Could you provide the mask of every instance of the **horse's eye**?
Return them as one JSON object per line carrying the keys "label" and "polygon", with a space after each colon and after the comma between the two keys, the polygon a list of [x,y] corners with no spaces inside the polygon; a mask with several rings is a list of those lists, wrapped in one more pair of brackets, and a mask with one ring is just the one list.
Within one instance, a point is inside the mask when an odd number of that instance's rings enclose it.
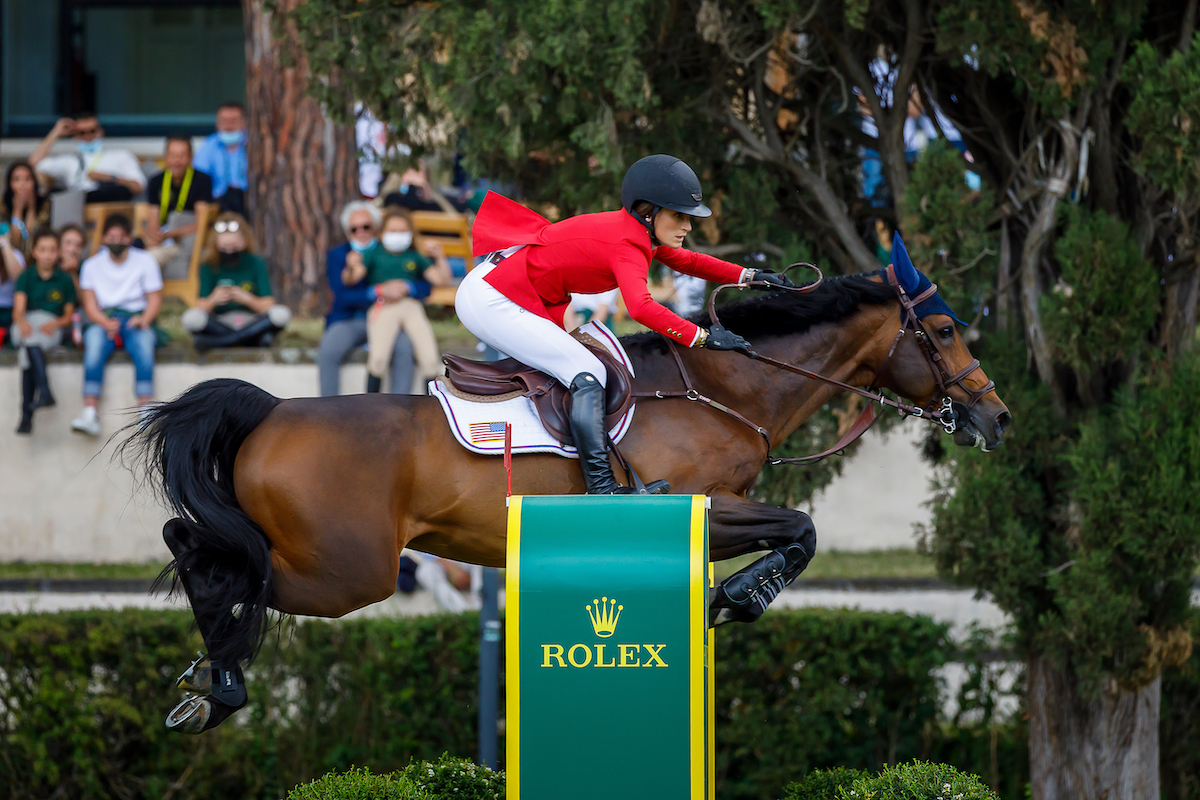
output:
{"label": "horse's eye", "polygon": [[949,339],[953,337],[954,332],[954,328],[951,326],[947,326],[938,330],[938,335],[945,339]]}

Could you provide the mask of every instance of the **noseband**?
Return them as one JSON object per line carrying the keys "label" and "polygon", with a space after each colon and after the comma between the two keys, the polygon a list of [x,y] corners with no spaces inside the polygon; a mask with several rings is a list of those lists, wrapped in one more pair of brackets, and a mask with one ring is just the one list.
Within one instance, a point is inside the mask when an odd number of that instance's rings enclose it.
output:
{"label": "noseband", "polygon": [[[768,431],[732,409],[700,393],[693,384],[675,343],[668,339],[667,346],[678,366],[685,388],[682,392],[658,391],[633,393],[635,397],[650,399],[682,398],[707,405],[732,417],[757,432],[767,444],[767,462],[773,465],[811,463],[839,452],[866,432],[877,419],[876,404],[897,409],[901,416],[914,416],[935,421],[942,425],[946,433],[954,433],[958,427],[959,414],[948,391],[957,385],[969,398],[966,408],[971,409],[996,386],[991,380],[979,391],[963,385],[965,378],[981,367],[977,358],[953,376],[947,372],[943,358],[929,337],[915,308],[938,291],[935,283],[912,299],[896,279],[893,266],[889,265],[885,271],[888,283],[896,292],[902,307],[902,324],[885,359],[875,371],[877,378],[897,349],[906,332],[912,331],[930,368],[941,395],[940,406],[935,398],[923,408],[887,397],[873,384],[866,389],[751,351],[738,351],[750,358],[792,373],[824,382],[865,398],[870,402],[837,444],[823,452],[800,458],[779,458],[769,455],[773,447]],[[817,280],[804,286],[789,288],[758,281],[741,284],[723,284],[713,290],[708,303],[708,314],[713,325],[719,325],[715,302],[718,294],[725,289],[766,288],[797,294],[810,293],[821,285],[824,276],[815,265],[801,262],[789,266],[784,272],[801,265],[817,272]]]}

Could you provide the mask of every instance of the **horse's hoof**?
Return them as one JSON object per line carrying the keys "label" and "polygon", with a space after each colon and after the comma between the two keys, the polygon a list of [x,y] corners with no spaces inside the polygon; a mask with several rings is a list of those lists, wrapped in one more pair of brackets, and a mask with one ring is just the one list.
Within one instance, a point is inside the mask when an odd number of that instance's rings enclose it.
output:
{"label": "horse's hoof", "polygon": [[198,734],[207,729],[209,721],[212,715],[212,704],[209,699],[198,695],[189,695],[168,714],[165,721],[166,726],[169,730],[181,733]]}
{"label": "horse's hoof", "polygon": [[177,681],[177,686],[182,690],[200,695],[209,695],[212,690],[212,670],[211,663],[206,654],[198,652],[197,657],[193,662],[180,676]]}

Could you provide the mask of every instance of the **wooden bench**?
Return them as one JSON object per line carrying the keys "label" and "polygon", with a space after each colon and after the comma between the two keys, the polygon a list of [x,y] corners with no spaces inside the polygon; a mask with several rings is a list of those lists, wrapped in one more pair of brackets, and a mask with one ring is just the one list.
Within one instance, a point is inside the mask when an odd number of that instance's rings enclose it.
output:
{"label": "wooden bench", "polygon": [[[464,259],[468,272],[473,266],[473,261],[470,232],[470,220],[463,214],[439,212],[418,211],[412,213],[413,225],[418,236],[437,241],[441,244],[447,257],[459,257]],[[457,287],[448,287],[434,287],[426,303],[436,305],[453,306]]]}

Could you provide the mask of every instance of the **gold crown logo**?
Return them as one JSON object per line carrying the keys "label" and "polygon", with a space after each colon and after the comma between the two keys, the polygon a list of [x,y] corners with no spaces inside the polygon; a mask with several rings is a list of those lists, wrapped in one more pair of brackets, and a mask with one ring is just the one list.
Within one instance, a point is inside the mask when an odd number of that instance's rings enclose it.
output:
{"label": "gold crown logo", "polygon": [[607,638],[613,635],[624,605],[617,605],[617,600],[604,597],[599,600],[593,599],[592,603],[586,606],[594,632],[599,638]]}

